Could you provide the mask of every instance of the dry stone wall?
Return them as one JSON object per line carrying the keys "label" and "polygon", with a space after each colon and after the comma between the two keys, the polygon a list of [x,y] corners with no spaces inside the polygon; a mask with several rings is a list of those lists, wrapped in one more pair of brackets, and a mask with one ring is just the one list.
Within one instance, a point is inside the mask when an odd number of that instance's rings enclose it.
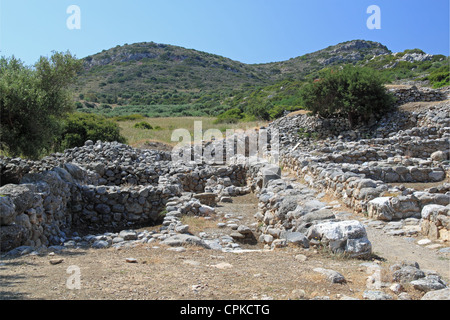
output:
{"label": "dry stone wall", "polygon": [[397,104],[400,105],[411,102],[420,102],[427,101],[425,102],[442,101],[448,99],[448,92],[445,90],[440,90],[423,87],[419,88],[415,86],[413,86],[406,88],[398,88],[388,90],[392,92],[397,99]]}
{"label": "dry stone wall", "polygon": [[[41,161],[1,158],[2,183],[6,181],[0,189],[1,224],[1,251],[7,251],[23,245],[36,247],[63,244],[72,230],[82,230],[86,232],[93,232],[97,230],[121,230],[140,225],[151,225],[163,222],[166,213],[179,210],[181,214],[201,215],[209,210],[206,203],[212,205],[215,200],[247,193],[251,190],[245,187],[247,181],[245,164],[235,164],[211,166],[204,162],[183,164],[170,161],[171,157],[169,153],[150,150],[138,150],[122,144],[87,141],[84,147],[71,149],[45,158]],[[177,209],[167,204],[190,194],[189,201]],[[211,199],[210,195],[214,196],[214,201],[207,203],[205,199]],[[178,223],[170,227],[175,231]]]}
{"label": "dry stone wall", "polygon": [[[427,108],[390,115],[379,121],[372,131],[372,137],[362,138],[360,133],[331,136],[325,139],[311,139],[295,132],[295,126],[312,120],[305,115],[284,118],[274,122],[273,126],[280,130],[283,145],[280,164],[285,170],[289,170],[303,180],[307,186],[333,194],[351,208],[372,218],[388,221],[411,218],[420,219],[423,233],[442,240],[448,240],[448,218],[450,210],[450,193],[448,192],[450,167],[450,104],[443,102]],[[401,183],[435,183],[432,187],[421,190],[406,187]],[[442,207],[431,214],[427,213],[430,209],[429,205]],[[405,120],[397,123],[392,122],[402,114]]]}
{"label": "dry stone wall", "polygon": [[[81,184],[64,168],[58,167],[46,172],[25,175],[20,184],[8,184],[0,188],[2,212],[1,229],[1,240],[2,252],[18,246],[25,245],[38,247],[42,245],[56,245],[62,243],[72,228],[80,228],[93,230],[102,229],[116,230],[134,224],[142,223],[146,224],[155,223],[158,219],[158,214],[164,209],[167,199],[175,195],[179,195],[181,191],[178,185],[119,187],[111,187]],[[85,172],[79,166],[78,172]]]}

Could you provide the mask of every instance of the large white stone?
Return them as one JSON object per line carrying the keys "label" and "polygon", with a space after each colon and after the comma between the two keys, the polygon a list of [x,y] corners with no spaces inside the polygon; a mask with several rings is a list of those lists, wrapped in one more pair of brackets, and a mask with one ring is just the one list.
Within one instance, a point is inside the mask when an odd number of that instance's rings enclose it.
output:
{"label": "large white stone", "polygon": [[353,257],[357,257],[362,258],[370,256],[373,247],[367,237],[367,234],[364,226],[358,221],[352,220],[350,221],[327,222],[315,225],[308,231],[308,239],[319,238],[324,243],[328,245],[333,252],[343,252]]}
{"label": "large white stone", "polygon": [[215,211],[215,209],[206,205],[203,205],[199,207],[199,210],[200,214],[205,215],[209,215],[214,213]]}
{"label": "large white stone", "polygon": [[429,219],[430,217],[430,215],[434,215],[438,213],[441,210],[447,209],[444,206],[435,204],[432,204],[424,206],[421,212],[421,215],[423,219]]}
{"label": "large white stone", "polygon": [[368,212],[368,216],[375,219],[387,221],[391,221],[393,217],[393,213],[390,201],[391,197],[380,197],[372,200],[368,202],[367,208]]}

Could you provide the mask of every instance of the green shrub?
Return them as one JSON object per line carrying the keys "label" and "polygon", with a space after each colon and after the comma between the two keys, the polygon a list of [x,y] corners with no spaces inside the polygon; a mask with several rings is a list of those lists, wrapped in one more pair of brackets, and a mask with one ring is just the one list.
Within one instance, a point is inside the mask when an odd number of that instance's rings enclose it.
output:
{"label": "green shrub", "polygon": [[134,128],[138,129],[151,130],[154,128],[148,123],[143,121],[143,122],[136,123],[134,126]]}
{"label": "green shrub", "polygon": [[103,103],[98,107],[101,109],[111,109],[113,108],[109,105],[107,104],[103,104]]}
{"label": "green shrub", "polygon": [[94,109],[95,108],[95,104],[87,102],[84,102],[85,107],[90,109]]}
{"label": "green shrub", "polygon": [[121,135],[119,126],[114,122],[96,114],[75,113],[69,115],[64,121],[63,128],[63,132],[58,142],[60,151],[70,148],[78,147],[84,145],[85,141],[90,140],[95,141],[100,140],[106,142],[116,141],[124,144],[127,140]]}
{"label": "green shrub", "polygon": [[286,111],[290,112],[295,111],[303,109],[302,108],[298,106],[286,106],[278,105],[269,110],[269,115],[271,120],[279,118],[283,116]]}
{"label": "green shrub", "polygon": [[286,108],[282,106],[276,106],[269,110],[269,115],[271,119],[276,119],[283,116],[283,115],[286,110]]}
{"label": "green shrub", "polygon": [[215,119],[214,124],[231,123],[236,123],[240,121],[243,117],[242,111],[238,108],[234,108],[225,112],[218,116],[216,120]]}
{"label": "green shrub", "polygon": [[420,54],[426,54],[423,50],[419,49],[415,48],[417,49],[407,49],[402,53],[405,54],[415,54],[413,53]]}
{"label": "green shrub", "polygon": [[329,69],[322,72],[319,80],[307,83],[301,90],[301,95],[304,107],[308,110],[323,117],[336,117],[334,116],[346,117],[349,121],[351,126],[367,122],[373,116],[377,118],[392,108],[394,104],[394,98],[385,88],[382,78],[379,73],[371,69],[352,66],[346,66],[341,69]]}
{"label": "green shrub", "polygon": [[426,79],[428,79],[433,87],[434,88],[438,88],[450,85],[450,74],[449,67],[450,66],[446,65],[432,72]]}
{"label": "green shrub", "polygon": [[259,120],[270,120],[269,110],[273,108],[273,105],[269,102],[264,102],[258,99],[257,99],[251,104],[247,105],[245,109],[245,113],[249,115],[254,117]]}

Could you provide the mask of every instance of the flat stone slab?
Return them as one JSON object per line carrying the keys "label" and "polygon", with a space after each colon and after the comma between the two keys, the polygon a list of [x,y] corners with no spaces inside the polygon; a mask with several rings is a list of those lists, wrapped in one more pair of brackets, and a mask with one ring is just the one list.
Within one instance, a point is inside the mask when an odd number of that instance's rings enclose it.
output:
{"label": "flat stone slab", "polygon": [[195,194],[194,197],[200,201],[200,203],[208,205],[215,205],[216,203],[216,194],[212,193],[203,193],[199,194]]}
{"label": "flat stone slab", "polygon": [[187,245],[195,245],[203,247],[209,249],[210,247],[202,240],[198,237],[186,234],[176,234],[178,235],[171,236],[168,238],[162,241],[161,244],[164,244],[170,246],[177,247]]}

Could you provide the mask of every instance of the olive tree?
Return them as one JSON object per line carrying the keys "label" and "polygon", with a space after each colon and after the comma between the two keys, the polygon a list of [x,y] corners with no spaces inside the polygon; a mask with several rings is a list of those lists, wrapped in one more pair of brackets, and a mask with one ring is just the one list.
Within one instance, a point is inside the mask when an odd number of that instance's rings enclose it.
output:
{"label": "olive tree", "polygon": [[82,63],[69,53],[60,53],[54,52],[50,58],[41,57],[33,67],[25,66],[19,59],[0,57],[0,147],[3,153],[13,156],[21,156],[36,158],[52,149],[57,137],[61,132],[61,119],[74,109],[74,102],[69,87],[75,80],[76,75],[81,69]]}

